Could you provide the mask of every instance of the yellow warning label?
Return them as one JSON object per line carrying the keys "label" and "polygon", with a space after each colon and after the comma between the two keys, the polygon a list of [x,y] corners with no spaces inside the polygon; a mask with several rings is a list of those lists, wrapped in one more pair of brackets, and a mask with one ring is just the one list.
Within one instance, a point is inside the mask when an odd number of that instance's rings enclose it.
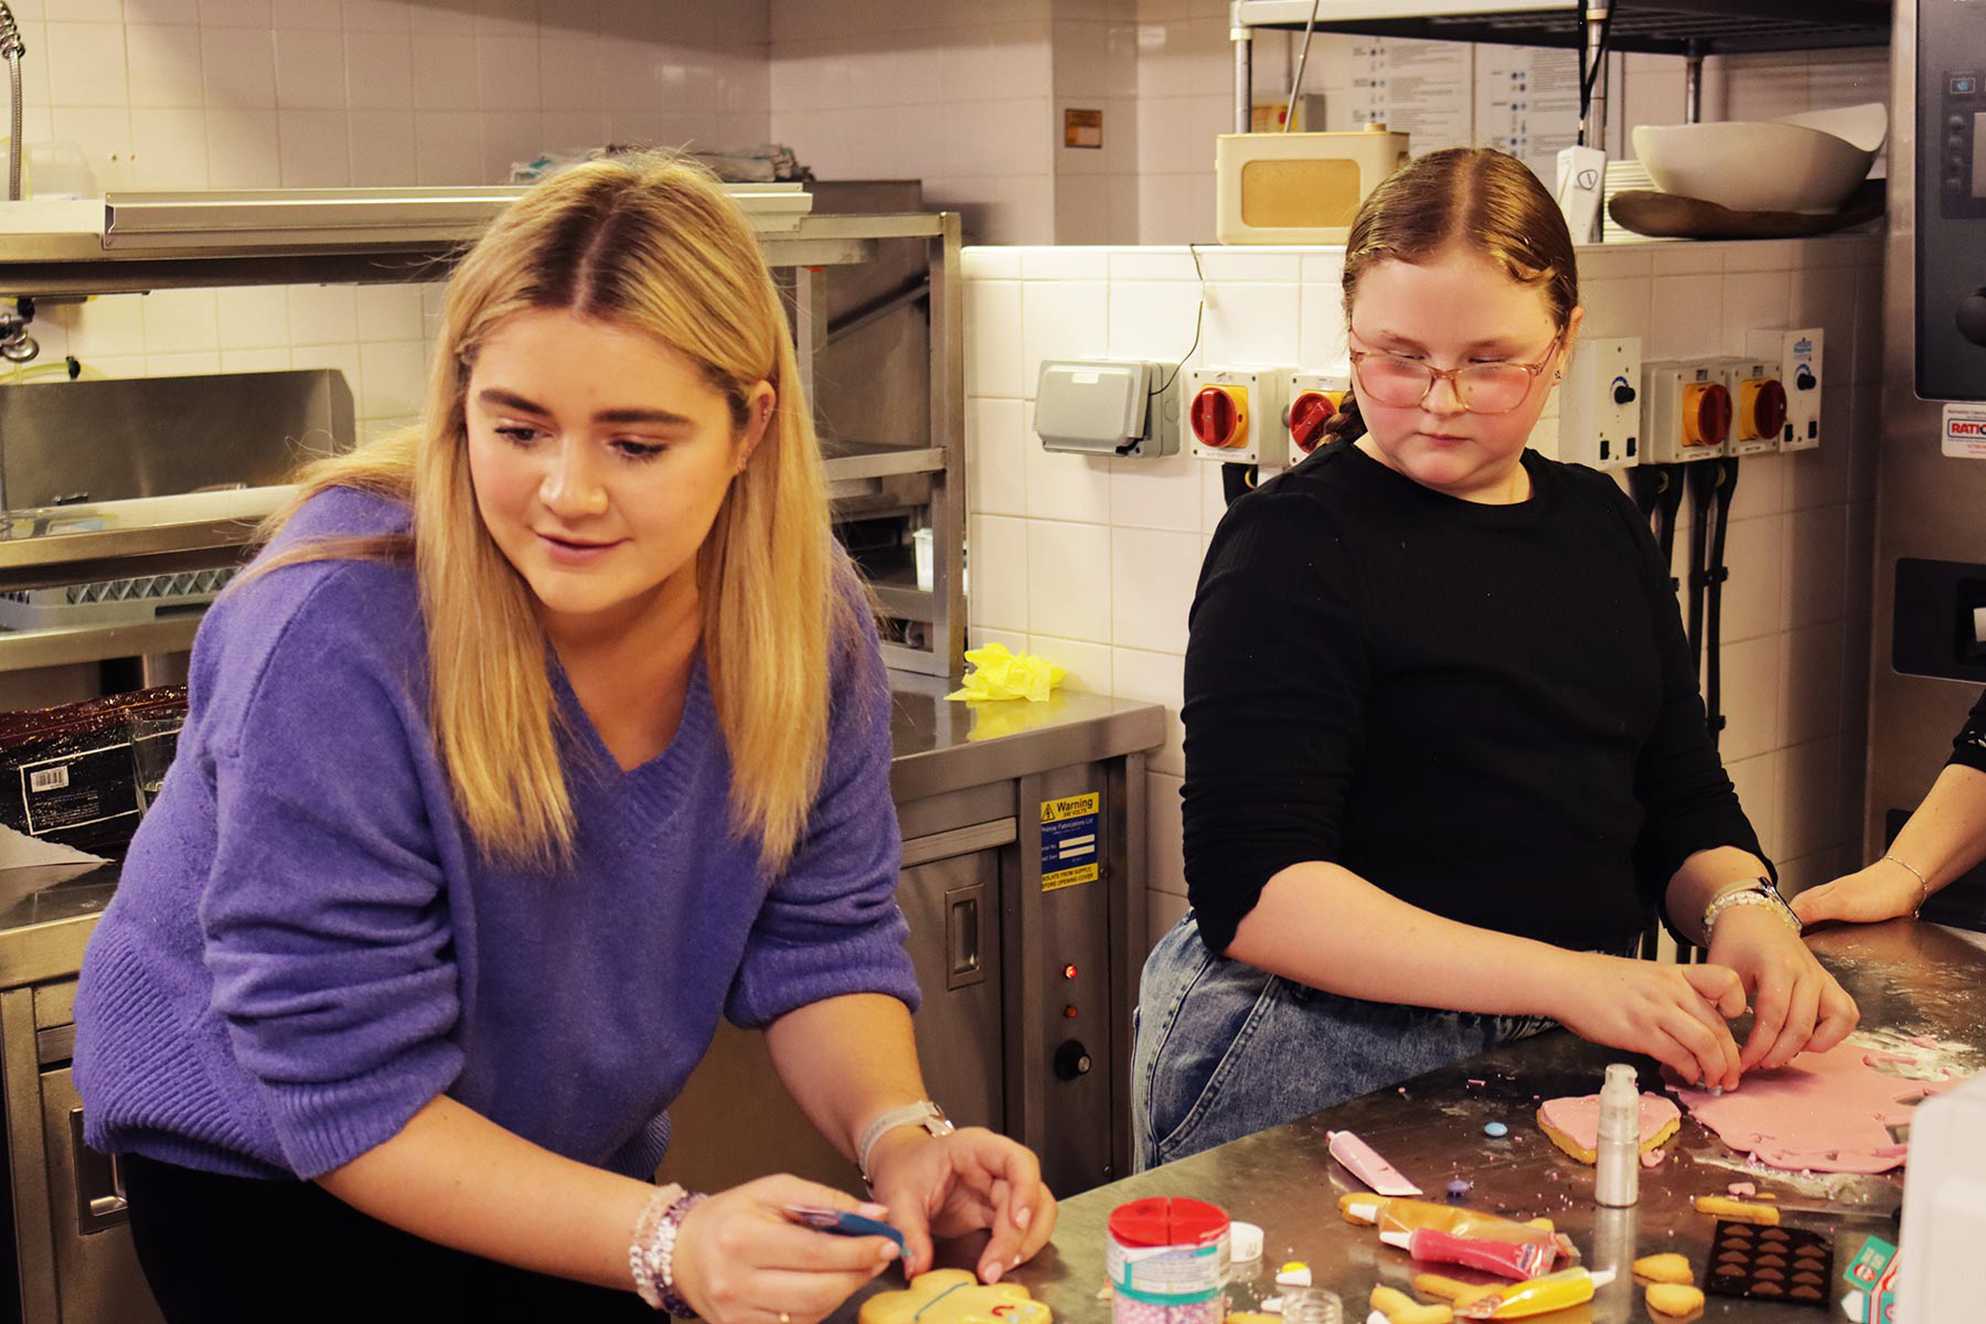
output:
{"label": "yellow warning label", "polygon": [[1098,812],[1100,805],[1100,791],[1040,802],[1041,823],[1048,824]]}
{"label": "yellow warning label", "polygon": [[1040,802],[1042,885],[1044,892],[1097,881],[1100,869],[1099,828],[1101,792],[1090,792]]}

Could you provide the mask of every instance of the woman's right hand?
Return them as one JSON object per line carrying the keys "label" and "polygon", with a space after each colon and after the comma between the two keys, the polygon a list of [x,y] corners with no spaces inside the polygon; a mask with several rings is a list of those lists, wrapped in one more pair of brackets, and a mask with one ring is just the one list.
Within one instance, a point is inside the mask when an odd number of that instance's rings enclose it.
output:
{"label": "woman's right hand", "polygon": [[1745,994],[1738,974],[1726,966],[1673,964],[1595,954],[1577,954],[1568,967],[1552,1017],[1585,1040],[1654,1057],[1689,1083],[1735,1088],[1740,1078],[1740,1051],[1726,1022],[1745,1011]]}
{"label": "woman's right hand", "polygon": [[712,1196],[687,1213],[679,1230],[673,1261],[675,1287],[709,1324],[811,1324],[825,1317],[897,1259],[898,1245],[884,1237],[847,1237],[814,1230],[789,1222],[780,1211],[787,1205],[825,1206],[881,1219],[889,1212],[883,1206],[862,1203],[842,1192],[789,1175],[766,1177]]}

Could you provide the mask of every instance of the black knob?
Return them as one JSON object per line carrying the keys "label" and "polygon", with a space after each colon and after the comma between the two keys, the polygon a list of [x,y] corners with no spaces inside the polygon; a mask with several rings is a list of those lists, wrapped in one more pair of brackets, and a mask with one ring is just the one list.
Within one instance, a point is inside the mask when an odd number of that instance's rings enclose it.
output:
{"label": "black knob", "polygon": [[1795,387],[1799,390],[1812,390],[1816,384],[1816,378],[1809,364],[1802,363],[1797,366],[1795,373]]}
{"label": "black knob", "polygon": [[1062,1080],[1074,1080],[1090,1072],[1093,1064],[1091,1055],[1081,1042],[1071,1039],[1061,1044],[1054,1055],[1053,1066],[1056,1075]]}
{"label": "black knob", "polygon": [[1956,312],[1956,322],[1960,334],[1976,345],[1986,346],[1986,286],[1982,286],[1960,300]]}
{"label": "black knob", "polygon": [[1633,402],[1638,397],[1634,387],[1625,381],[1616,381],[1612,397],[1617,405],[1625,405]]}

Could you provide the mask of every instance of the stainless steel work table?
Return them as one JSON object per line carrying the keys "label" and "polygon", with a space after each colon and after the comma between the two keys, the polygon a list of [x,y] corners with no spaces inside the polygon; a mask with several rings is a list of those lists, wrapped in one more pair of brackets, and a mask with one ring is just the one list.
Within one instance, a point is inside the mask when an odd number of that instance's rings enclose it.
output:
{"label": "stainless steel work table", "polygon": [[[1537,1098],[1597,1091],[1604,1065],[1624,1056],[1554,1031],[1150,1172],[1095,1189],[1064,1203],[1051,1247],[1012,1274],[1066,1321],[1106,1320],[1104,1230],[1109,1211],[1128,1199],[1166,1194],[1206,1199],[1265,1229],[1265,1253],[1252,1272],[1239,1272],[1230,1292],[1230,1309],[1245,1309],[1274,1292],[1273,1270],[1287,1259],[1308,1261],[1316,1284],[1342,1296],[1348,1322],[1365,1320],[1370,1289],[1379,1282],[1410,1290],[1413,1269],[1406,1253],[1381,1246],[1374,1229],[1349,1226],[1338,1216],[1338,1196],[1363,1187],[1326,1154],[1326,1129],[1352,1129],[1439,1201],[1452,1176],[1474,1182],[1469,1204],[1526,1218],[1545,1214],[1576,1241],[1589,1268],[1619,1264],[1624,1272],[1593,1303],[1540,1318],[1566,1324],[1648,1320],[1643,1291],[1624,1269],[1638,1255],[1673,1250],[1688,1255],[1701,1280],[1713,1221],[1690,1208],[1692,1196],[1724,1193],[1728,1183],[1745,1178],[1788,1199],[1826,1197],[1870,1203],[1899,1198],[1902,1176],[1823,1178],[1740,1170],[1744,1161],[1687,1116],[1664,1164],[1641,1174],[1641,1202],[1629,1211],[1600,1210],[1592,1201],[1592,1170],[1556,1151],[1534,1124]],[[1863,1029],[1935,1036],[1968,1045],[1953,1063],[1969,1071],[1986,1065],[1986,952],[1948,929],[1896,920],[1885,925],[1834,929],[1813,936],[1812,947],[1860,1004]],[[1787,1225],[1837,1231],[1835,1281],[1826,1310],[1709,1297],[1703,1318],[1814,1324],[1839,1319],[1840,1273],[1871,1231],[1896,1239],[1888,1221],[1788,1214]],[[948,1247],[944,1262],[970,1265],[971,1244]],[[1507,1139],[1489,1140],[1482,1129],[1492,1119],[1509,1127]],[[1643,1086],[1657,1087],[1653,1065],[1643,1061]],[[852,1302],[834,1319],[854,1320]]]}
{"label": "stainless steel work table", "polygon": [[[892,794],[898,803],[1010,776],[1157,747],[1164,739],[1164,709],[1154,705],[1075,692],[1059,692],[1042,704],[1019,700],[988,704],[951,703],[942,697],[956,686],[945,679],[892,671]],[[114,892],[118,865],[37,867],[0,871],[0,989],[18,987],[76,974],[91,930]]]}

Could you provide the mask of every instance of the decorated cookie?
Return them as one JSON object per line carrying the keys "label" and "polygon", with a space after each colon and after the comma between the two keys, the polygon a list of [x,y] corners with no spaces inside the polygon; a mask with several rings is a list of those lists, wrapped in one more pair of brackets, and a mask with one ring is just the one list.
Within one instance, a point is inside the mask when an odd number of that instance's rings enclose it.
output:
{"label": "decorated cookie", "polygon": [[[1581,1162],[1590,1165],[1596,1163],[1599,1095],[1547,1099],[1537,1111],[1537,1120],[1542,1131],[1559,1149]],[[1642,1093],[1640,1097],[1640,1148],[1645,1163],[1680,1127],[1680,1111],[1674,1103],[1662,1096]]]}
{"label": "decorated cookie", "polygon": [[1026,1287],[1008,1282],[983,1286],[969,1270],[945,1269],[918,1274],[906,1290],[881,1293],[864,1301],[859,1312],[860,1324],[1051,1324],[1053,1314],[1045,1304],[1032,1299]]}

